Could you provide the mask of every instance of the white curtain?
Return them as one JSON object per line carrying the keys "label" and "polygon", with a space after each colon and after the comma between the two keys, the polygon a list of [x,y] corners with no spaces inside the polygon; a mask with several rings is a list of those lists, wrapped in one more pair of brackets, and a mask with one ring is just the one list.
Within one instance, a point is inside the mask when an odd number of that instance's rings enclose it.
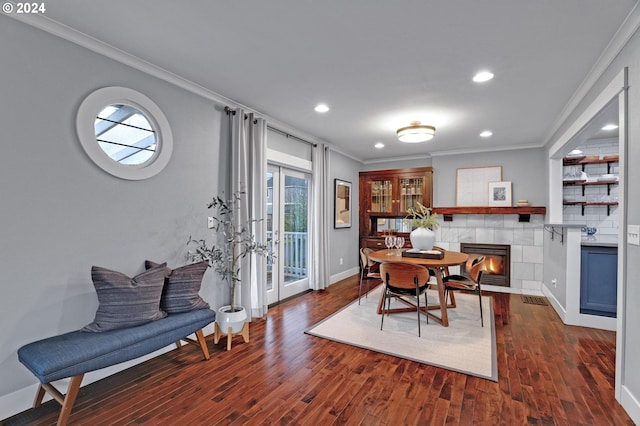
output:
{"label": "white curtain", "polygon": [[326,288],[330,283],[329,252],[329,232],[332,217],[331,204],[331,195],[332,191],[329,174],[329,148],[319,144],[314,147],[312,152],[313,194],[311,200],[311,232],[310,239],[312,243],[309,260],[310,272],[310,287],[314,290],[320,290]]}
{"label": "white curtain", "polygon": [[[254,219],[258,222],[253,222],[251,231],[259,243],[266,243],[266,146],[267,124],[264,119],[255,117],[253,113],[247,113],[239,107],[234,114],[230,114],[231,120],[231,154],[232,160],[230,178],[231,195],[237,192],[244,192],[239,213],[236,218],[239,223],[245,223],[249,220]],[[253,254],[242,259],[240,278],[242,283],[235,295],[240,304],[249,310],[251,317],[261,317],[266,314],[268,305],[266,291],[266,258]]]}

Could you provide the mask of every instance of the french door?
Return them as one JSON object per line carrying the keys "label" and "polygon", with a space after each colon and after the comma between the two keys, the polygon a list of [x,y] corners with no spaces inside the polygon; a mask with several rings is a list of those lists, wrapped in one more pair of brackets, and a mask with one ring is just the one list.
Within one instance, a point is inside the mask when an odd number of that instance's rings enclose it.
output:
{"label": "french door", "polygon": [[267,238],[276,255],[275,259],[267,264],[267,286],[268,304],[272,304],[305,291],[309,289],[308,265],[309,241],[308,237],[310,186],[311,178],[309,174],[292,170],[279,166],[269,165],[267,173]]}

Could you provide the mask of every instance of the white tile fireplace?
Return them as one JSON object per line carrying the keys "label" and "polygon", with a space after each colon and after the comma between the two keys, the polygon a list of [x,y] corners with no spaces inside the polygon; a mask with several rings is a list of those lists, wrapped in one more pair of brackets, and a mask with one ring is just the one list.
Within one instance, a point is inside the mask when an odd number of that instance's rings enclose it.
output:
{"label": "white tile fireplace", "polygon": [[543,215],[531,215],[530,222],[519,222],[518,214],[454,214],[451,222],[439,221],[440,226],[436,233],[436,245],[449,250],[460,251],[460,243],[497,244],[510,245],[510,287],[488,285],[484,286],[487,290],[531,294],[542,294],[543,270]]}

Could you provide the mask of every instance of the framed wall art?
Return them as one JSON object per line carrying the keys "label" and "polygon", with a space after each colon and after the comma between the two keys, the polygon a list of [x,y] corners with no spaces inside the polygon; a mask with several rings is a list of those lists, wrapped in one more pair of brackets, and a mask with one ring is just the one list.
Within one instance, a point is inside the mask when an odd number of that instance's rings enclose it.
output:
{"label": "framed wall art", "polygon": [[502,166],[490,166],[486,167],[458,168],[456,176],[456,206],[490,206],[488,197],[487,186],[489,182],[493,182],[502,181]]}
{"label": "framed wall art", "polygon": [[351,197],[352,184],[350,182],[338,179],[335,179],[335,184],[334,215],[334,228],[350,228],[352,220]]}
{"label": "framed wall art", "polygon": [[488,188],[489,206],[497,206],[508,207],[512,206],[512,181],[498,181],[496,182],[488,182]]}

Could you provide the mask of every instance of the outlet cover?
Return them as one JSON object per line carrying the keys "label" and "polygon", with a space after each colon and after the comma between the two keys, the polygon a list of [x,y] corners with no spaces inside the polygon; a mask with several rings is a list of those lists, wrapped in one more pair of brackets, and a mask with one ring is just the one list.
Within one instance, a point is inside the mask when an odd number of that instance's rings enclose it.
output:
{"label": "outlet cover", "polygon": [[212,229],[214,226],[214,218],[212,217],[208,217],[207,222],[208,229]]}

